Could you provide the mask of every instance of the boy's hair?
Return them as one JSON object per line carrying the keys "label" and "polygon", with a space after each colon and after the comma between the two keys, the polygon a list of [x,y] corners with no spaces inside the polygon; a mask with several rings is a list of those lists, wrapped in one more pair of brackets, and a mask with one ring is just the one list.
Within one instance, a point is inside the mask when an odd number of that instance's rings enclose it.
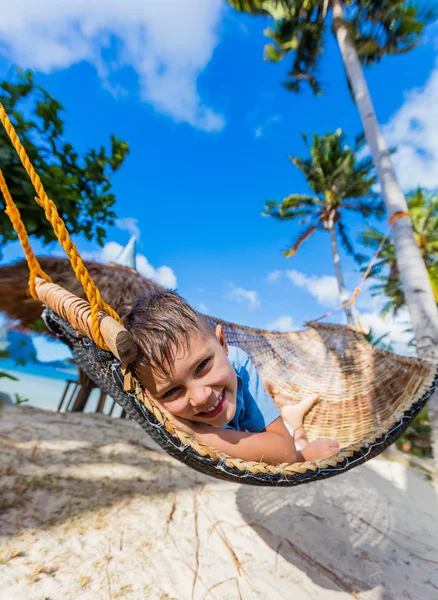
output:
{"label": "boy's hair", "polygon": [[141,355],[135,366],[142,364],[149,364],[152,369],[156,370],[164,377],[168,377],[172,370],[176,354],[182,347],[189,348],[189,332],[197,332],[204,336],[213,335],[213,330],[204,317],[196,311],[180,296],[176,292],[168,290],[158,290],[149,295],[138,298],[130,310],[123,318],[125,328],[130,332],[141,351]]}

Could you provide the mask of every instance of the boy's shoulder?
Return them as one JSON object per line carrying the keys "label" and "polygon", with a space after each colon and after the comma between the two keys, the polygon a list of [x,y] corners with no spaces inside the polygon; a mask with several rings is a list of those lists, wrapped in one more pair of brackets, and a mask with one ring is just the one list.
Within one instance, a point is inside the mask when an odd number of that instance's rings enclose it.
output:
{"label": "boy's shoulder", "polygon": [[231,363],[235,369],[237,369],[245,367],[250,359],[249,355],[245,351],[240,348],[236,346],[228,346],[228,358]]}
{"label": "boy's shoulder", "polygon": [[236,373],[238,378],[238,383],[236,397],[236,412],[234,417],[228,426],[238,431],[261,432],[269,425],[280,416],[280,412],[274,403],[271,397],[265,389],[262,381],[249,355],[239,347],[229,346],[228,358]]}

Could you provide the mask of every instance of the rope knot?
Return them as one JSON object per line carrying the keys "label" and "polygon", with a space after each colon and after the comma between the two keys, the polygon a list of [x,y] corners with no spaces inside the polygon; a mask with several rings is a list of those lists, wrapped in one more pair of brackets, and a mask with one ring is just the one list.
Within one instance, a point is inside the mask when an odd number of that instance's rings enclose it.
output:
{"label": "rope knot", "polygon": [[397,220],[404,217],[410,217],[409,212],[403,211],[397,211],[391,215],[389,219],[389,224],[391,228]]}

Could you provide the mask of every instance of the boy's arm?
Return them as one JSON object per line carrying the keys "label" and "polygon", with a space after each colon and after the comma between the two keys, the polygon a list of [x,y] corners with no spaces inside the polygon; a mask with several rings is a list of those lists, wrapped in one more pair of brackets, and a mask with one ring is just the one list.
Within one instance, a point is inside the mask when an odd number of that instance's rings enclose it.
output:
{"label": "boy's arm", "polygon": [[292,463],[305,461],[302,455],[296,448],[293,439],[286,428],[281,417],[272,422],[263,432],[258,433],[244,432],[214,427],[177,418],[171,417],[177,427],[181,424],[183,429],[194,434],[196,439],[230,456],[248,461],[258,461],[276,465],[284,462]]}

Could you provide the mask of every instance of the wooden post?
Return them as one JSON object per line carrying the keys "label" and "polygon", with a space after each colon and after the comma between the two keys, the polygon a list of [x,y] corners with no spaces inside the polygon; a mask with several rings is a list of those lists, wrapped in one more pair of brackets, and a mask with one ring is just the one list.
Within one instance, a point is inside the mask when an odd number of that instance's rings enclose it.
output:
{"label": "wooden post", "polygon": [[74,401],[72,412],[83,412],[85,408],[90,395],[93,389],[97,387],[93,381],[81,370],[79,370],[79,387],[77,395]]}

